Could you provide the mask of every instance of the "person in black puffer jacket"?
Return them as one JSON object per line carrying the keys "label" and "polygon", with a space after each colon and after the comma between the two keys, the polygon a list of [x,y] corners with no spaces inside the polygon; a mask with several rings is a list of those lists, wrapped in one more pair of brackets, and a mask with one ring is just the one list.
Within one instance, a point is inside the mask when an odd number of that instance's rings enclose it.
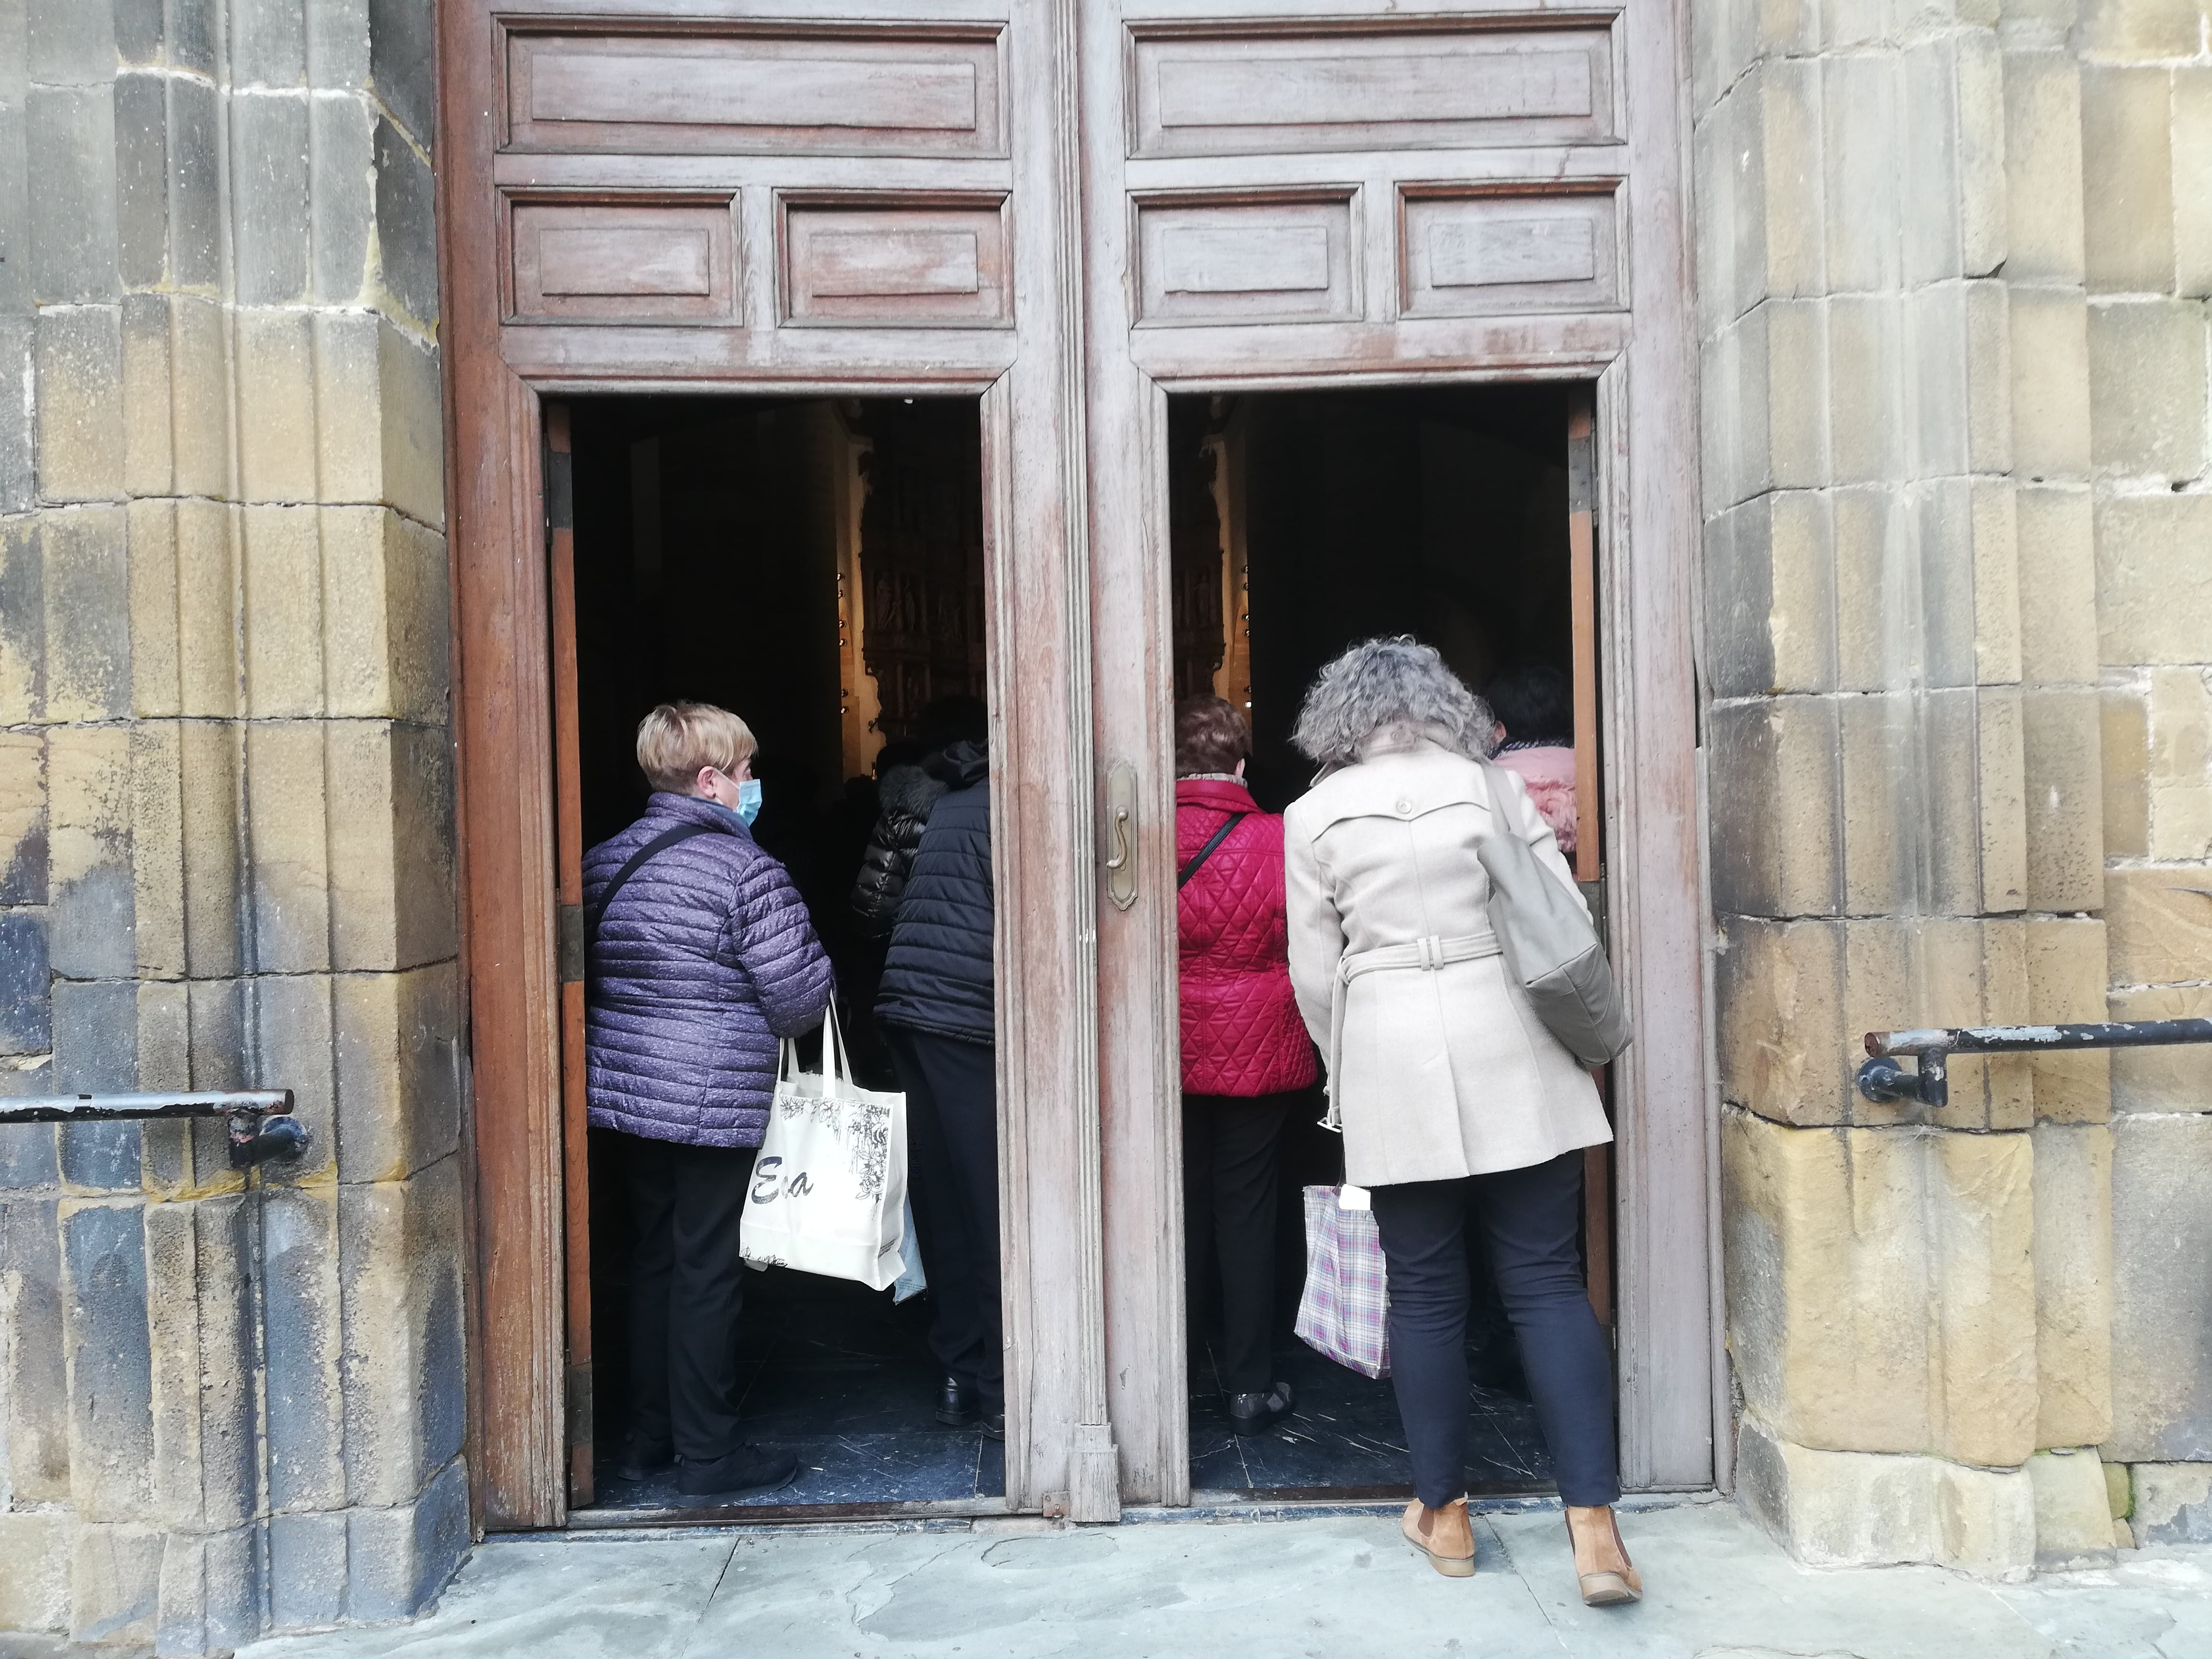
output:
{"label": "person in black puffer jacket", "polygon": [[880,939],[890,933],[932,809],[947,787],[917,763],[897,763],[884,769],[879,787],[880,809],[849,899],[857,932],[864,938]]}
{"label": "person in black puffer jacket", "polygon": [[932,810],[897,910],[876,1007],[906,1095],[911,1202],[934,1310],[929,1344],[944,1372],[938,1419],[955,1426],[981,1420],[987,1435],[1003,1437],[1004,1398],[1000,1272],[990,801],[988,754],[981,744],[963,740],[931,758],[927,769],[947,787]]}
{"label": "person in black puffer jacket", "polygon": [[[889,744],[879,757],[879,812],[851,894],[850,903],[861,937],[881,939],[890,933],[930,811],[948,786],[929,770],[927,759],[959,741],[984,744],[988,730],[988,708],[979,697],[957,695],[936,698],[921,711],[918,744]],[[894,760],[894,752],[902,747],[907,753]]]}

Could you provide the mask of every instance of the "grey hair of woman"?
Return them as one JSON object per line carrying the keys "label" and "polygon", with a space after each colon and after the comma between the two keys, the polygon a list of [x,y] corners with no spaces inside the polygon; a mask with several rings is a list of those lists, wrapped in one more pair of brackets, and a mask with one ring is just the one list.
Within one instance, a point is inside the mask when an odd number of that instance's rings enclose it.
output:
{"label": "grey hair of woman", "polygon": [[1445,665],[1437,651],[1408,635],[1372,639],[1354,646],[1322,668],[1306,696],[1291,738],[1296,748],[1327,770],[1355,763],[1363,744],[1385,730],[1425,737],[1469,759],[1486,759],[1496,748],[1495,720],[1491,709]]}

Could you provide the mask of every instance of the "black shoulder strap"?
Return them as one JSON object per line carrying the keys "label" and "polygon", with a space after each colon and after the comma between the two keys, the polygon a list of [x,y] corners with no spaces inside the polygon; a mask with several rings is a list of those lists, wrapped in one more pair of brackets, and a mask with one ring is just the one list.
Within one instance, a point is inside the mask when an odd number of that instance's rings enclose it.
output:
{"label": "black shoulder strap", "polygon": [[1221,845],[1241,821],[1251,814],[1245,812],[1237,812],[1231,814],[1194,857],[1179,872],[1177,886],[1179,890],[1188,884],[1207,860]]}
{"label": "black shoulder strap", "polygon": [[720,833],[708,824],[682,823],[665,831],[643,845],[621,866],[595,904],[588,909],[586,918],[586,945],[595,936],[601,921],[616,896],[639,869],[659,852],[674,844],[702,834]]}

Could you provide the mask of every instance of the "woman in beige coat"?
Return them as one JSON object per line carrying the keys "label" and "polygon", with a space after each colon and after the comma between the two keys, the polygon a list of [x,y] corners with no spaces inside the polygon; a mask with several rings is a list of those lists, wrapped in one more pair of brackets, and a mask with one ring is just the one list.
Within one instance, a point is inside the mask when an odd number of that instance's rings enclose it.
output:
{"label": "woman in beige coat", "polygon": [[1484,771],[1495,730],[1492,715],[1429,648],[1405,637],[1357,646],[1323,669],[1306,700],[1293,739],[1323,769],[1314,787],[1285,813],[1290,970],[1304,1020],[1328,1060],[1332,1119],[1343,1129],[1347,1182],[1368,1188],[1387,1262],[1393,1378],[1413,1461],[1416,1494],[1401,1522],[1407,1539],[1449,1577],[1472,1573],[1474,1549],[1463,1495],[1468,1386],[1464,1343],[1469,1293],[1465,1228],[1481,1228],[1553,1459],[1585,1600],[1595,1605],[1636,1599],[1640,1590],[1610,1510],[1618,1497],[1610,1357],[1584,1291],[1578,1248],[1582,1150],[1612,1137],[1590,1074],[1544,1025],[1505,966],[1486,913],[1491,888],[1476,849],[1490,834],[1519,835],[1570,891],[1573,877],[1517,776],[1503,774],[1510,823],[1494,824]]}

